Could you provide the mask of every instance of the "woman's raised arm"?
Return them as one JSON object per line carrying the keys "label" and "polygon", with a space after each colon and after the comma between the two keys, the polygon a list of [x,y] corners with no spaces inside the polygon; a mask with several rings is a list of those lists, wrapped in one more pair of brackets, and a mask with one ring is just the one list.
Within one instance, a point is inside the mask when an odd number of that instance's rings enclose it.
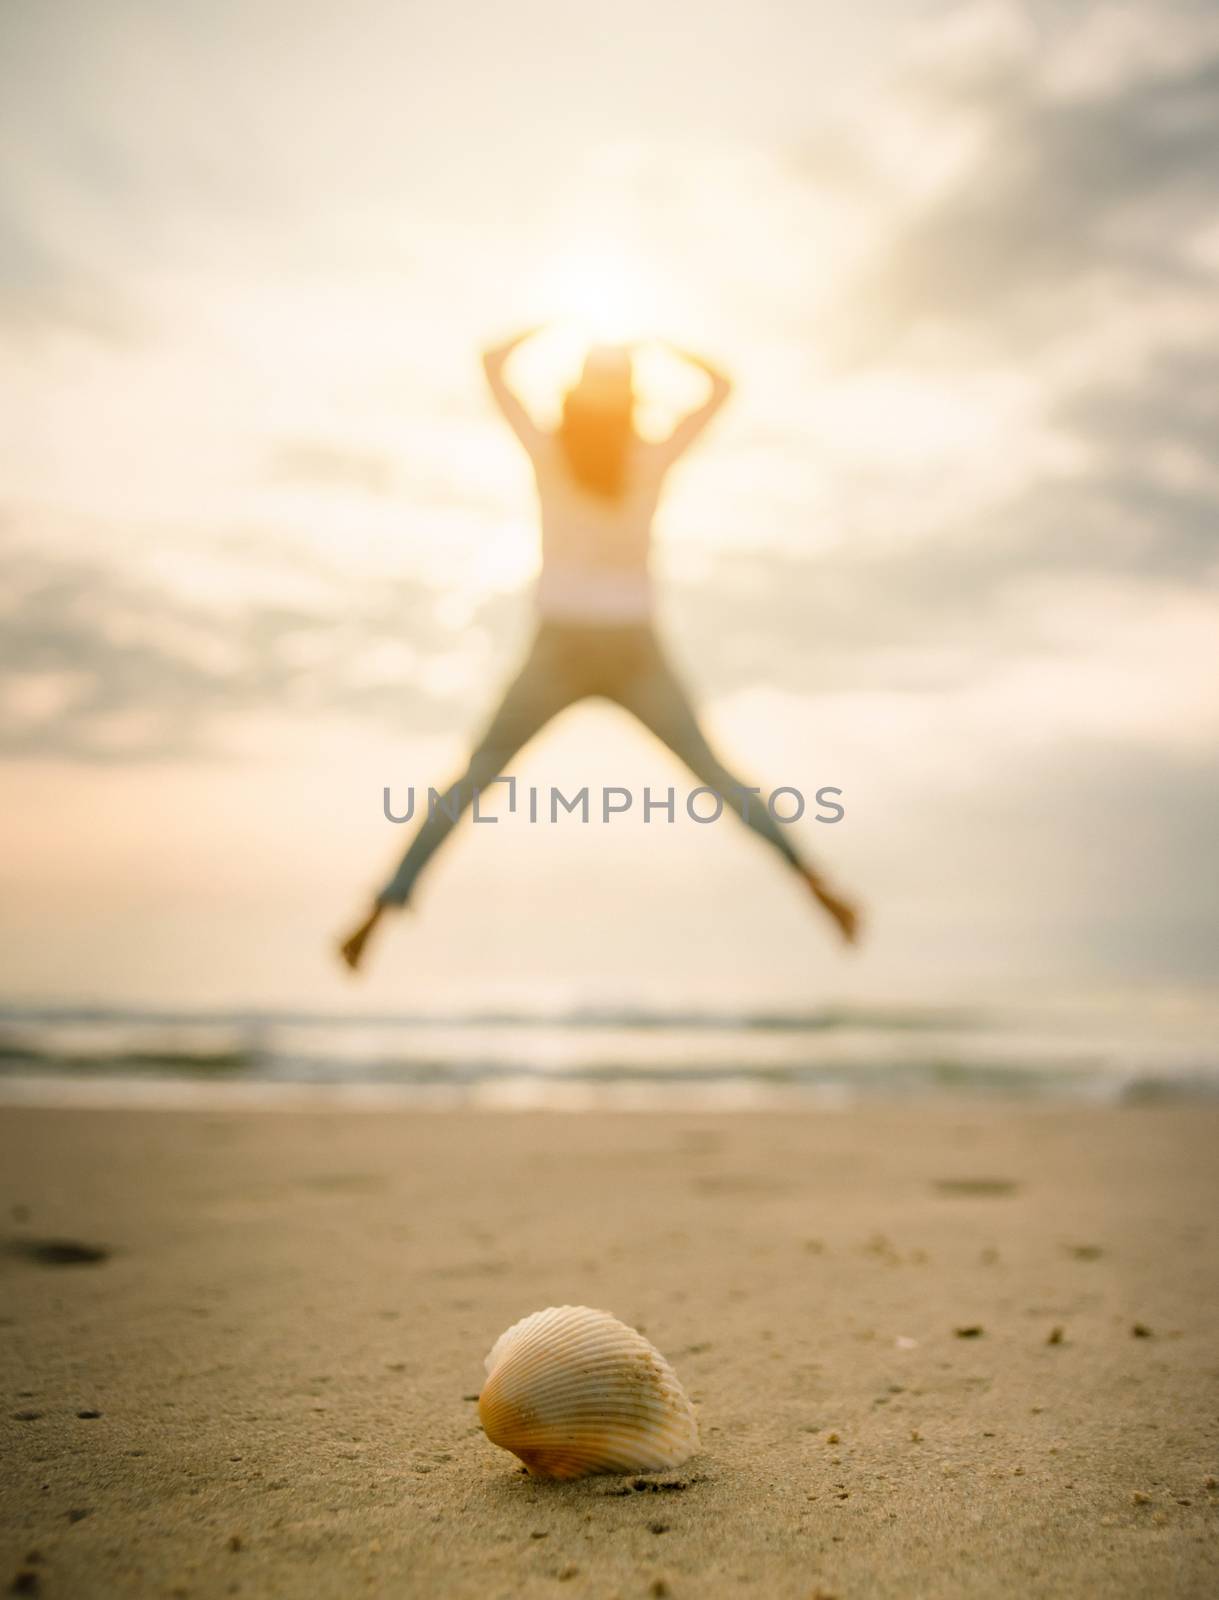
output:
{"label": "woman's raised arm", "polygon": [[509,358],[516,349],[530,339],[539,329],[535,327],[523,331],[507,341],[485,351],[483,357],[484,370],[493,395],[503,415],[526,450],[531,453],[543,437],[543,432],[533,420],[520,400],[508,385],[504,377],[504,369]]}
{"label": "woman's raised arm", "polygon": [[711,362],[666,340],[661,340],[662,344],[674,354],[706,375],[710,382],[710,392],[703,404],[686,415],[661,447],[671,463],[679,458],[691,445],[727,400],[732,391],[732,381]]}

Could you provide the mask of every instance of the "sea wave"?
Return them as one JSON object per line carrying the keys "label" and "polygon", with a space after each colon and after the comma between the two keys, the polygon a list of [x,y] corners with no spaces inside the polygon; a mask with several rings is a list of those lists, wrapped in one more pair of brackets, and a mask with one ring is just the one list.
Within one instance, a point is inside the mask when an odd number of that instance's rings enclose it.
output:
{"label": "sea wave", "polygon": [[826,1007],[808,1012],[572,1007],[551,1013],[499,1011],[340,1015],[290,1011],[158,1011],[81,1006],[11,1006],[0,1010],[0,1095],[28,1099],[53,1080],[61,1099],[75,1083],[96,1098],[104,1085],[151,1088],[173,1082],[211,1085],[380,1090],[407,1101],[476,1104],[766,1104],[804,1099],[836,1104],[858,1099],[943,1095],[1135,1101],[1219,1096],[1219,1051],[1211,1018],[1192,1015],[1168,1027],[1161,1016],[1132,1031],[1129,1018],[1090,1008],[1078,1012],[870,1005]]}

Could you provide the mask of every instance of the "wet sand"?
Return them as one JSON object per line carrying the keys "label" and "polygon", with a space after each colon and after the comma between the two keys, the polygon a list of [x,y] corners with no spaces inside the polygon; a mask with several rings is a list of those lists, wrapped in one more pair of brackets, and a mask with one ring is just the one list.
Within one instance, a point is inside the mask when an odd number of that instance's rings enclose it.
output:
{"label": "wet sand", "polygon": [[[742,1596],[1211,1596],[1219,1592],[1219,1110],[976,1107],[942,1105],[779,1116],[3,1110],[0,1121],[3,1466],[0,1470],[0,1588],[49,1596]],[[522,1313],[564,1301],[602,1306],[642,1328],[674,1364],[698,1407],[704,1449],[680,1470],[653,1478],[532,1481],[480,1434],[474,1401],[492,1340]],[[65,1261],[53,1242],[99,1248],[105,1259]]]}

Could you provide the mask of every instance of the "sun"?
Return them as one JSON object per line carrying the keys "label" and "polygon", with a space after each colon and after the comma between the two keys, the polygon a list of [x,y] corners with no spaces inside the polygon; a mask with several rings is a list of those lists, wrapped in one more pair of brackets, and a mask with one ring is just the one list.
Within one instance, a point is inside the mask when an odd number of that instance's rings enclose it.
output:
{"label": "sun", "polygon": [[546,299],[556,320],[569,325],[587,343],[628,343],[642,339],[655,330],[656,310],[655,285],[641,262],[614,245],[597,248],[587,246],[559,256],[546,275]]}
{"label": "sun", "polygon": [[617,344],[632,345],[638,426],[645,437],[666,437],[678,415],[702,398],[703,380],[663,347],[674,314],[689,307],[673,305],[669,278],[644,251],[631,249],[622,239],[581,232],[533,267],[523,301],[531,310],[541,336],[528,342],[514,360],[514,381],[537,416],[557,422],[556,399],[577,380],[590,345]]}

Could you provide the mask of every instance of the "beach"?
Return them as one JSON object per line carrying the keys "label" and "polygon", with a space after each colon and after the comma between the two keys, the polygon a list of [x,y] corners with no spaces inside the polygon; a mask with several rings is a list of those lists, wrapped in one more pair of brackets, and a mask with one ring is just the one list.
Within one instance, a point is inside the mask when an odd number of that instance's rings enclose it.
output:
{"label": "beach", "polygon": [[[308,1109],[96,1110],[8,1106],[0,1115],[4,1433],[0,1586],[43,1596],[709,1596],[1212,1595],[1219,1591],[1219,1165],[1217,1108],[936,1102],[784,1113],[561,1114]],[[670,1473],[559,1484],[531,1479],[480,1433],[476,1404],[486,1350],[522,1314],[564,1302],[602,1307],[643,1330],[672,1363],[698,1408],[702,1450]]]}

